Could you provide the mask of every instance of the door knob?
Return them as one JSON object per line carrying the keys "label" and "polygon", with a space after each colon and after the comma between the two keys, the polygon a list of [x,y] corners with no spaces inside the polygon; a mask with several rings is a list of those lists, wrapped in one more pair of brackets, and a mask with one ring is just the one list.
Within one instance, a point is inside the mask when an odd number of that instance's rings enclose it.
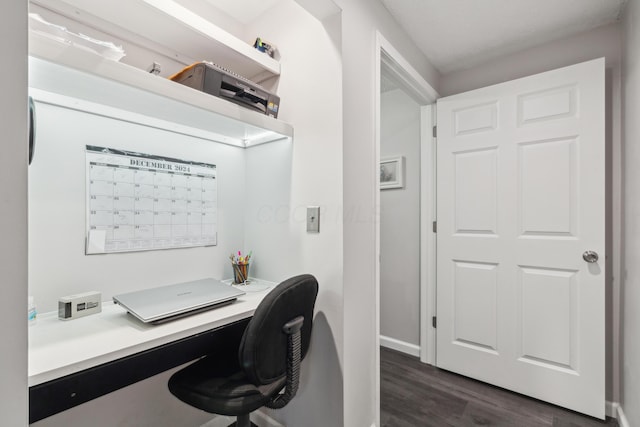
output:
{"label": "door knob", "polygon": [[582,256],[584,260],[588,263],[595,263],[598,261],[599,257],[596,251],[585,251]]}

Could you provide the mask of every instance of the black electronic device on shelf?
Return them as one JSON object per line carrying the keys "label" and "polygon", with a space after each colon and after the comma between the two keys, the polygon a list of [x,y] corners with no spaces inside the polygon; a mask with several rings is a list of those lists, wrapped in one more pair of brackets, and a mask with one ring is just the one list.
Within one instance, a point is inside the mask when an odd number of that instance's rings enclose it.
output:
{"label": "black electronic device on shelf", "polygon": [[230,101],[242,106],[272,117],[277,118],[279,108],[280,98],[259,85],[241,76],[215,64],[208,62],[198,62],[187,67],[169,78],[174,81],[204,92]]}

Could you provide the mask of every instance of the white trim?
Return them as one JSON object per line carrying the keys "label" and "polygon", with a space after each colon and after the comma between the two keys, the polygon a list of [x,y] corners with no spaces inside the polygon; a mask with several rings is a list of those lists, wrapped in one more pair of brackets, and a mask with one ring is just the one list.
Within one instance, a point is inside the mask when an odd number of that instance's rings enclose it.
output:
{"label": "white trim", "polygon": [[605,414],[606,416],[616,418],[617,416],[617,409],[620,405],[616,402],[606,401],[605,404]]}
{"label": "white trim", "polygon": [[217,415],[209,421],[199,427],[225,427],[229,426],[229,424],[235,421],[235,417]]}
{"label": "white trim", "polygon": [[617,420],[620,427],[632,427],[623,411],[622,406],[618,405],[617,406]]}
{"label": "white trim", "polygon": [[375,412],[375,426],[381,425],[380,408],[380,388],[381,384],[380,371],[380,258],[380,193],[379,168],[381,145],[380,131],[381,109],[381,75],[382,49],[383,39],[380,33],[376,31],[375,58],[374,70],[375,70],[374,94],[375,122],[374,129],[375,141],[375,145],[374,190],[375,223],[374,230],[375,251],[374,264],[375,317],[374,321],[375,329],[374,371],[375,379],[374,384],[375,388],[374,392],[375,396],[374,406]]}
{"label": "white trim", "polygon": [[[260,426],[267,427],[285,427],[284,425],[278,422],[261,410],[257,410],[251,413],[250,418],[252,422]],[[199,427],[227,427],[236,421],[236,417],[217,415],[206,423]]]}
{"label": "white trim", "polygon": [[431,317],[436,316],[436,243],[437,235],[433,231],[432,224],[436,219],[436,145],[432,130],[435,123],[435,108],[431,105],[421,106],[421,141],[420,154],[421,158],[420,179],[420,275],[420,362],[436,365],[436,329],[432,327]]}
{"label": "white trim", "polygon": [[398,51],[378,32],[377,36],[379,43],[378,47],[385,53],[379,59],[399,77],[404,85],[406,90],[418,97],[418,102],[424,105],[435,102],[439,95],[433,87],[427,82],[424,79]]}
{"label": "white trim", "polygon": [[270,427],[285,427],[285,426],[271,417],[263,410],[260,409],[255,411],[251,414],[251,418],[254,423],[259,426]]}
{"label": "white trim", "polygon": [[429,164],[430,156],[429,157],[430,150],[427,149],[429,141],[426,130],[432,128],[431,115],[431,106],[422,106],[420,113],[420,201],[420,242],[419,246],[420,260],[419,278],[420,282],[419,303],[419,313],[420,323],[419,332],[420,352],[419,356],[422,363],[433,363],[430,360],[431,346],[428,345],[429,341],[429,319],[428,310],[423,310],[422,307],[429,307],[428,281],[429,271],[429,261],[430,245],[429,247],[430,224],[432,221],[432,215],[425,215],[426,212],[430,212],[429,204],[431,193],[429,174],[425,169],[424,165]]}
{"label": "white trim", "polygon": [[617,402],[608,402],[607,400],[606,405],[607,409],[606,410],[607,416],[609,416],[617,419],[619,427],[631,427],[631,426],[625,414],[621,405]]}
{"label": "white trim", "polygon": [[[375,305],[375,361],[375,403],[376,412],[374,425],[380,425],[380,345],[381,341],[380,332],[380,188],[378,176],[378,165],[380,161],[380,110],[381,98],[380,94],[381,68],[383,64],[391,70],[418,102],[421,106],[434,103],[439,96],[435,90],[393,46],[380,32],[376,30],[374,75],[375,81],[373,94],[375,113],[375,125],[374,129],[375,141],[375,173],[373,177],[375,182],[374,189],[375,215],[376,220],[374,234],[375,245],[374,268]],[[435,283],[423,279],[422,271],[427,271],[427,266],[421,261],[420,293],[422,302],[422,296],[435,295]],[[425,326],[430,328],[429,322],[425,325],[424,320],[435,314],[429,307],[421,303],[420,310],[421,331]],[[435,349],[435,333],[432,334],[432,341],[428,339],[429,335],[420,333],[420,348]],[[420,350],[420,353],[425,353],[421,360],[425,362],[429,359],[427,355],[428,350]],[[425,134],[431,129],[421,129],[421,142]],[[424,163],[421,167],[421,176],[426,175]],[[431,255],[435,266],[435,250]],[[424,240],[421,235],[421,246]],[[421,255],[425,250],[421,247]],[[425,123],[422,119],[421,125]]]}
{"label": "white trim", "polygon": [[402,352],[412,356],[419,357],[421,349],[419,345],[409,343],[393,338],[380,335],[380,346]]}

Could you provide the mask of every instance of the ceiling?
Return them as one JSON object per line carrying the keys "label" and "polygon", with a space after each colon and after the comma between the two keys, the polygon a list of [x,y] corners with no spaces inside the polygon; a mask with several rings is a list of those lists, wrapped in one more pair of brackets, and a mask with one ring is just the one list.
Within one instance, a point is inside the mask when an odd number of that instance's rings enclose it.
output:
{"label": "ceiling", "polygon": [[204,0],[209,4],[225,12],[242,24],[249,24],[254,20],[281,0]]}
{"label": "ceiling", "polygon": [[443,74],[472,67],[492,59],[544,43],[618,21],[626,0],[380,0],[435,67]]}
{"label": "ceiling", "polygon": [[[627,0],[380,0],[434,66],[443,74],[472,67],[490,60],[550,41],[618,21]],[[225,12],[242,24],[250,23],[281,0],[202,0]]]}

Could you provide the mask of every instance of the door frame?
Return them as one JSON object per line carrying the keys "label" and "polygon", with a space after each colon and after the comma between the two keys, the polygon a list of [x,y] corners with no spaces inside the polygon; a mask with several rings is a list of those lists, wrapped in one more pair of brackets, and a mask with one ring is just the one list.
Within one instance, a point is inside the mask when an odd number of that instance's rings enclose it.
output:
{"label": "door frame", "polygon": [[[377,171],[380,160],[381,90],[382,63],[386,66],[403,85],[405,90],[421,105],[420,124],[421,163],[420,174],[420,301],[420,360],[424,363],[435,364],[435,331],[429,320],[436,312],[435,298],[436,286],[435,266],[436,262],[436,237],[431,224],[435,219],[436,186],[435,139],[431,130],[435,123],[435,108],[431,108],[440,96],[436,91],[380,32],[376,30],[374,103],[375,107],[375,170]],[[375,362],[377,425],[380,424],[380,254],[380,183],[376,178],[375,187],[375,261],[374,281],[375,291],[375,335],[376,349]],[[430,215],[423,215],[428,211]]]}

